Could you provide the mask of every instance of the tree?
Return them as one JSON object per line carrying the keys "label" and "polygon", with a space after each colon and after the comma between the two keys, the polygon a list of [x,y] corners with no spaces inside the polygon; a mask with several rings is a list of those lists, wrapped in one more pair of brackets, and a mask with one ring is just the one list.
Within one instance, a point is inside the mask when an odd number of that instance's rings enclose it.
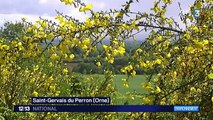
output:
{"label": "tree", "polygon": [[[102,41],[105,37],[110,37],[110,45],[102,45],[104,51],[97,58],[97,62],[114,64],[114,57],[125,55],[125,40],[133,37],[140,32],[150,30],[149,37],[142,43],[140,47],[133,51],[129,58],[128,64],[122,67],[121,72],[127,74],[127,79],[124,79],[124,85],[128,87],[128,79],[130,76],[134,77],[138,68],[143,69],[147,76],[147,81],[144,86],[148,93],[142,95],[143,100],[142,104],[166,105],[187,104],[197,104],[201,105],[201,113],[130,113],[121,117],[133,119],[161,119],[165,118],[178,119],[196,119],[199,117],[202,119],[212,119],[212,99],[213,94],[212,78],[213,68],[212,53],[213,49],[212,28],[213,11],[212,0],[196,0],[191,9],[200,9],[200,18],[194,19],[192,13],[180,14],[181,20],[186,27],[185,29],[180,28],[179,23],[172,18],[165,17],[165,14],[168,6],[172,4],[172,0],[163,0],[155,1],[151,13],[135,12],[130,10],[132,3],[140,1],[138,0],[130,0],[125,3],[120,10],[114,10],[93,12],[91,3],[87,5],[78,0],[61,0],[64,4],[76,7],[80,7],[79,12],[88,12],[91,16],[83,22],[81,22],[71,17],[59,12],[56,17],[57,23],[43,19],[38,20],[36,24],[25,23],[30,27],[26,28],[26,33],[21,42],[25,48],[23,53],[18,55],[22,57],[30,58],[34,56],[43,56],[45,54],[58,65],[65,59],[71,62],[75,55],[68,49],[78,48],[82,50],[85,58],[91,53],[98,50],[96,45]],[[110,68],[105,68],[106,83],[99,89],[106,88],[111,88],[111,83],[113,75]],[[41,49],[34,44],[43,41],[50,41],[45,49]],[[52,43],[57,36],[62,39],[58,45],[52,45]],[[112,113],[108,113],[104,115],[112,119],[118,117]],[[10,50],[10,47],[0,45],[4,52]],[[11,60],[10,55],[5,61],[3,58],[3,63]],[[157,73],[157,77],[153,80],[153,72]],[[1,64],[1,73],[5,68]],[[34,45],[33,49],[26,47]],[[142,96],[132,94],[132,97]],[[94,116],[97,119],[100,115]],[[105,61],[100,61],[102,57]],[[94,94],[98,92],[94,90]],[[98,66],[102,65],[99,63]],[[105,94],[110,94],[106,92]]]}
{"label": "tree", "polygon": [[4,38],[10,40],[14,39],[18,37],[19,37],[19,36],[24,34],[23,30],[24,26],[24,24],[20,22],[13,23],[11,22],[8,22],[4,23],[3,27],[0,28],[0,38]]}

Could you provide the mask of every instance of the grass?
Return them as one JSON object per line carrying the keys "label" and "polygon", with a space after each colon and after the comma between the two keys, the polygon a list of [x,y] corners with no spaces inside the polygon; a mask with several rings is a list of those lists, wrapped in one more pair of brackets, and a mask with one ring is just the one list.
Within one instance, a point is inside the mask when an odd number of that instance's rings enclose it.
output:
{"label": "grass", "polygon": [[[146,76],[144,75],[137,75],[133,77],[130,77],[128,83],[129,83],[129,87],[124,87],[124,80],[123,82],[122,78],[127,78],[127,76],[125,75],[115,75],[114,79],[114,83],[113,83],[119,94],[118,95],[115,101],[114,100],[114,104],[119,105],[127,104],[132,105],[139,105],[143,103],[143,98],[134,96],[134,99],[132,99],[131,95],[136,94],[134,93],[138,94],[142,94],[147,92],[147,91],[143,89],[143,83],[146,82]],[[104,75],[99,75],[99,77],[104,78]]]}
{"label": "grass", "polygon": [[136,76],[132,78],[133,77],[130,77],[129,82],[129,87],[127,88],[123,86],[124,81],[123,83],[122,78],[127,78],[127,76],[125,75],[116,75],[114,79],[114,83],[119,92],[123,93],[123,94],[127,92],[134,92],[134,91],[138,93],[138,92],[140,93],[144,93],[144,90],[142,89],[142,85],[145,81],[145,79],[146,79],[144,75],[136,75]]}
{"label": "grass", "polygon": [[138,97],[134,97],[134,99],[127,94],[129,94],[133,95],[133,93],[138,93],[138,94],[147,92],[143,89],[143,87],[142,86],[146,79],[147,78],[143,75],[137,75],[134,77],[132,78],[131,76],[130,78],[128,82],[129,82],[129,86],[128,88],[124,87],[124,81],[123,83],[122,78],[127,78],[127,76],[125,75],[116,75],[114,79],[114,82],[115,86],[119,92],[120,94],[117,99],[116,102],[116,104],[134,104],[132,105],[140,104],[142,103],[142,99]]}
{"label": "grass", "polygon": [[[142,88],[143,84],[146,80],[146,79],[145,75],[137,75],[134,77],[130,77],[128,83],[129,83],[129,87],[124,87],[124,80],[123,82],[122,78],[127,78],[127,76],[125,75],[115,75],[114,80],[114,84],[116,89],[118,90],[119,94],[117,98],[116,99],[115,104],[119,105],[126,104],[130,104],[135,105],[140,104],[142,103],[142,99],[138,97],[134,97],[134,99],[131,98],[129,94],[133,95],[134,93],[138,94],[145,93],[147,92]],[[102,75],[98,75],[103,78],[104,76]]]}

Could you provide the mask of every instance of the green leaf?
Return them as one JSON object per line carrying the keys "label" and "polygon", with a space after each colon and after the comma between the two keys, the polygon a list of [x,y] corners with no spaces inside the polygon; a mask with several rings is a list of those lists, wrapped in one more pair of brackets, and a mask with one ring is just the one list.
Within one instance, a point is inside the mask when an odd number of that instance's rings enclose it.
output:
{"label": "green leaf", "polygon": [[212,73],[208,75],[209,80],[210,79],[213,79],[213,73]]}
{"label": "green leaf", "polygon": [[4,117],[0,115],[0,120],[5,120],[5,118]]}

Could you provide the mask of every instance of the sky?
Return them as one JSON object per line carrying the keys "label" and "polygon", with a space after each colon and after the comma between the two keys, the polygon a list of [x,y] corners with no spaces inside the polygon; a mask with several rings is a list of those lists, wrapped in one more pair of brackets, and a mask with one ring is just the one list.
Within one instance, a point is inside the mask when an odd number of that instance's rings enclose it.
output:
{"label": "sky", "polygon": [[[57,15],[55,11],[56,10],[75,17],[80,20],[84,19],[86,15],[78,12],[78,9],[74,9],[73,7],[67,6],[66,6],[58,0],[0,0],[0,25],[6,21],[15,21],[19,20],[24,17],[28,17],[28,20],[33,21],[37,20],[40,16],[45,18],[54,19],[54,15],[55,17]],[[122,6],[120,5],[125,3],[125,0],[81,0],[87,4],[91,3],[92,4],[95,11],[103,10],[107,10],[110,8],[116,8],[118,9]],[[167,14],[170,16],[177,17],[179,9],[178,6],[177,2],[180,2],[184,11],[190,10],[189,9],[189,5],[193,3],[196,0],[173,0],[174,4],[169,7],[168,12]],[[133,10],[137,11],[141,11],[145,12],[151,10],[149,9],[153,6],[152,4],[154,0],[139,0],[142,2],[133,4]]]}
{"label": "sky", "polygon": [[[84,20],[87,15],[83,13],[79,13],[78,10],[73,7],[64,5],[64,3],[61,3],[60,0],[0,0],[0,26],[1,26],[7,21],[13,21],[11,22],[20,21],[22,17],[26,17],[28,21],[33,22],[34,22],[40,18],[38,17],[41,17],[47,19],[54,20],[55,16],[57,15],[55,11],[56,10],[64,13],[65,14],[75,17],[75,18],[80,20]],[[118,9],[122,7],[120,6],[126,2],[126,0],[81,0],[87,4],[92,4],[93,6],[93,10],[96,11],[114,9]],[[195,0],[173,0],[173,4],[170,6],[168,8],[167,16],[172,17],[176,20],[179,21],[179,16],[178,18],[179,10],[178,3],[179,1],[184,12],[190,11],[189,10],[189,5],[194,3]],[[133,12],[134,11],[149,12],[151,7],[153,7],[153,4],[154,0],[138,0],[141,2],[139,3],[134,3],[132,7]]]}

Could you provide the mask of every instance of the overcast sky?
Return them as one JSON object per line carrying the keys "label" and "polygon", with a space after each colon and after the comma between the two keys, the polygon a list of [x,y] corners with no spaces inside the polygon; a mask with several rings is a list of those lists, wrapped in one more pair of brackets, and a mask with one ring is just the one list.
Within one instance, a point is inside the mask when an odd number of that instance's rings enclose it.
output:
{"label": "overcast sky", "polygon": [[[10,20],[8,21],[14,21],[19,20],[23,17],[26,17],[31,21],[37,20],[39,16],[52,19],[56,14],[55,10],[57,10],[73,16],[79,19],[84,19],[85,15],[83,13],[79,14],[78,10],[73,8],[74,7],[66,6],[58,0],[0,0],[0,24],[1,26],[3,22]],[[93,7],[95,11],[102,10],[106,10],[110,8],[120,8],[121,4],[125,3],[125,0],[82,0],[86,3],[89,3],[93,4]],[[187,11],[188,10],[188,6],[194,2],[194,0],[174,0],[174,5],[170,6],[168,11],[168,15],[171,16],[177,17],[178,13],[178,6],[177,2],[181,2],[183,10]],[[134,10],[136,11],[140,10],[141,11],[149,11],[152,6],[152,4],[154,0],[140,0],[141,2],[133,5]]]}
{"label": "overcast sky", "polygon": [[[2,26],[4,22],[9,21],[20,21],[22,17],[26,17],[28,21],[33,22],[39,19],[40,16],[44,18],[51,19],[53,20],[55,18],[56,14],[55,10],[57,10],[66,14],[74,17],[81,20],[84,20],[86,15],[84,13],[80,13],[77,11],[79,10],[72,7],[64,5],[64,3],[61,3],[60,0],[0,0],[0,26]],[[124,4],[126,0],[81,0],[87,4],[91,3],[93,6],[93,10],[97,11],[102,10],[109,10],[110,8],[115,9],[113,8],[117,9],[121,8],[121,4]],[[178,2],[180,2],[183,10],[185,11],[189,11],[189,5],[194,3],[195,0],[173,0],[173,4],[168,7],[167,17],[168,16],[175,18],[179,22],[178,17],[179,11]],[[154,0],[138,0],[141,2],[139,3],[134,3],[132,7],[132,10],[136,11],[149,12],[151,7],[153,7],[153,4]]]}

